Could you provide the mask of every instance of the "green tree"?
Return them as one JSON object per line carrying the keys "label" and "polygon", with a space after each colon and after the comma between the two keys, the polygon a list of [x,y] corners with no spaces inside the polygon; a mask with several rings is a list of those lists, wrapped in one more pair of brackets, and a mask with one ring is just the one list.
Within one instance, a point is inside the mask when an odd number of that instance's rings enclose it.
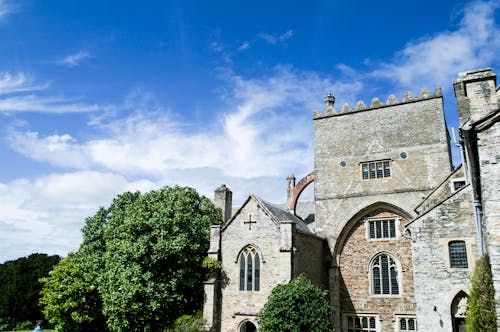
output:
{"label": "green tree", "polygon": [[29,256],[6,262],[0,265],[0,321],[3,327],[13,328],[18,324],[22,322],[30,321],[34,324],[37,319],[44,319],[39,304],[39,295],[42,285],[39,281],[40,278],[47,276],[50,270],[60,261],[60,257],[56,255],[52,256],[37,253]]}
{"label": "green tree", "polygon": [[[202,280],[204,280],[202,261],[208,249],[210,225],[220,222],[221,214],[207,198],[199,195],[194,189],[176,186],[164,188],[144,194],[127,192],[116,197],[109,208],[101,208],[94,216],[87,218],[83,230],[83,242],[77,254],[66,262],[67,266],[55,272],[45,282],[44,301],[49,319],[57,320],[61,330],[76,330],[84,323],[94,322],[97,328],[101,320],[97,313],[88,311],[87,300],[105,316],[107,329],[114,331],[159,331],[171,326],[178,317],[185,314],[194,314],[203,304]],[[83,284],[68,291],[64,284],[68,279],[73,285]],[[55,300],[60,293],[68,296],[58,304]]]}
{"label": "green tree", "polygon": [[494,289],[491,268],[489,261],[489,256],[486,254],[476,261],[474,273],[471,279],[471,291],[468,299],[469,305],[466,317],[466,327],[468,332],[490,332],[497,331],[496,318],[496,308],[494,295],[495,291]]}
{"label": "green tree", "polygon": [[51,273],[49,277],[41,279],[44,285],[41,295],[40,302],[44,308],[43,311],[49,322],[55,326],[58,331],[106,331],[105,322],[102,312],[102,305],[100,296],[98,292],[97,281],[98,276],[93,268],[81,253],[77,252],[76,254],[71,253],[58,264]]}
{"label": "green tree", "polygon": [[327,297],[327,292],[313,285],[307,277],[300,275],[287,284],[276,286],[272,291],[266,304],[258,315],[257,320],[260,326],[259,332],[294,332],[309,331],[314,332],[331,331],[330,316],[331,311]]}

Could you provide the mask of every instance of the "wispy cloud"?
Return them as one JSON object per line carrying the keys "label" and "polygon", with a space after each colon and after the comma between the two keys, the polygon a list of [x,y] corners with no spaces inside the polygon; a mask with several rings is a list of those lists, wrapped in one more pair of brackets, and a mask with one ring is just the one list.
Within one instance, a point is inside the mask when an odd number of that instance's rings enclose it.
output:
{"label": "wispy cloud", "polygon": [[43,97],[31,94],[31,95],[16,96],[3,98],[0,98],[0,112],[8,113],[21,112],[32,112],[55,113],[70,113],[93,112],[104,109],[105,107],[94,104],[87,104],[73,101],[73,100],[61,97]]}
{"label": "wispy cloud", "polygon": [[111,106],[106,106],[82,102],[77,99],[58,96],[51,96],[48,90],[50,86],[49,82],[39,84],[34,82],[32,78],[21,72],[14,74],[8,72],[0,73],[0,113],[34,112],[53,113],[71,113],[92,112],[106,110]]}
{"label": "wispy cloud", "polygon": [[244,42],[238,47],[238,51],[241,51],[248,50],[250,46],[250,42],[246,41]]}
{"label": "wispy cloud", "polygon": [[70,67],[75,67],[80,65],[81,61],[90,57],[89,53],[84,51],[81,51],[68,55],[59,61],[57,62],[65,66]]}
{"label": "wispy cloud", "polygon": [[0,21],[6,16],[15,12],[16,8],[10,1],[6,0],[0,0]]}
{"label": "wispy cloud", "polygon": [[50,83],[46,83],[39,85],[33,85],[32,80],[23,73],[12,74],[8,72],[0,73],[0,95],[10,94],[13,93],[35,91],[48,89]]}
{"label": "wispy cloud", "polygon": [[445,31],[408,43],[404,49],[397,53],[391,62],[383,62],[375,65],[375,69],[371,72],[370,76],[392,80],[406,87],[436,84],[444,85],[449,83],[457,72],[478,68],[486,65],[498,64],[498,55],[500,51],[500,29],[497,21],[495,23],[496,12],[500,7],[500,3],[496,1],[476,1],[466,5],[463,10],[458,29],[451,31]]}
{"label": "wispy cloud", "polygon": [[288,40],[293,37],[293,30],[289,30],[284,33],[280,35],[274,35],[267,33],[261,33],[260,32],[259,37],[268,43],[273,45],[284,42]]}
{"label": "wispy cloud", "polygon": [[312,109],[321,105],[323,94],[333,88],[340,93],[348,94],[361,88],[359,83],[347,84],[333,83],[329,78],[306,72],[297,72],[287,67],[277,67],[272,75],[260,78],[248,79],[230,73],[225,79],[231,84],[225,99],[228,103],[228,110],[222,118],[213,119],[214,123],[194,133],[186,132],[186,124],[173,119],[157,104],[139,105],[128,102],[122,108],[128,107],[129,116],[95,124],[104,132],[102,138],[78,142],[69,134],[43,136],[28,130],[13,129],[10,136],[10,147],[24,155],[35,160],[65,167],[80,169],[96,167],[110,171],[147,176],[161,177],[168,173],[198,169],[216,169],[230,177],[252,178],[271,176],[281,176],[290,172],[290,165],[295,165],[297,173],[308,173],[312,167],[312,159],[303,156],[312,156],[311,141],[303,138],[312,136],[312,128],[302,124],[310,120]]}

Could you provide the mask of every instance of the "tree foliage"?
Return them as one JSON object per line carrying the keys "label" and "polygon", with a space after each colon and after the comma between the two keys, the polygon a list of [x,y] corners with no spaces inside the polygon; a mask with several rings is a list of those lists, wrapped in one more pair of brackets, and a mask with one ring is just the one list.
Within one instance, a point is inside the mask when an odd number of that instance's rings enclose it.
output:
{"label": "tree foliage", "polygon": [[22,322],[30,321],[32,323],[39,319],[44,319],[38,302],[40,290],[42,289],[42,285],[39,281],[40,278],[47,276],[49,272],[60,260],[59,256],[49,256],[45,254],[32,254],[32,255],[0,264],[0,320],[2,324],[2,328],[6,328],[10,329]]}
{"label": "tree foliage", "polygon": [[486,254],[476,261],[474,273],[471,279],[471,291],[468,300],[469,304],[466,317],[466,325],[467,331],[474,332],[490,332],[497,331],[496,318],[496,308],[494,295],[495,291],[494,288],[491,268],[488,255]]}
{"label": "tree foliage", "polygon": [[[55,285],[62,284],[63,279],[57,280],[57,274],[66,274],[73,284],[86,283],[79,290],[84,293],[68,293],[67,303],[73,301],[72,314],[68,316],[62,304],[52,309],[50,318],[60,320],[60,327],[68,322],[77,325],[83,322],[100,322],[100,318],[93,312],[88,313],[85,301],[91,298],[94,304],[105,317],[107,329],[111,331],[155,331],[162,330],[173,324],[178,317],[185,314],[192,314],[201,307],[203,300],[202,280],[204,280],[202,262],[209,245],[209,226],[221,221],[221,214],[208,199],[199,195],[194,189],[176,186],[164,188],[144,194],[127,192],[116,197],[109,208],[102,208],[93,216],[87,219],[83,231],[83,242],[78,253],[68,262],[67,271],[55,271],[46,282],[47,288],[53,277]],[[49,293],[47,290],[45,305],[49,308]],[[53,286],[54,295],[64,291]],[[78,300],[77,296],[86,300]]]}
{"label": "tree foliage", "polygon": [[331,331],[330,322],[330,306],[327,297],[327,292],[318,288],[309,281],[304,275],[300,275],[287,284],[275,286],[267,302],[257,317],[261,332],[294,332],[309,331],[314,332]]}
{"label": "tree foliage", "polygon": [[75,254],[71,253],[65,258],[50,272],[50,276],[41,280],[44,284],[40,301],[44,308],[43,312],[52,324],[54,324],[58,331],[105,331],[105,323],[104,318],[101,312],[102,305],[97,286],[97,275],[92,267],[90,269],[88,263],[83,257],[79,251]]}

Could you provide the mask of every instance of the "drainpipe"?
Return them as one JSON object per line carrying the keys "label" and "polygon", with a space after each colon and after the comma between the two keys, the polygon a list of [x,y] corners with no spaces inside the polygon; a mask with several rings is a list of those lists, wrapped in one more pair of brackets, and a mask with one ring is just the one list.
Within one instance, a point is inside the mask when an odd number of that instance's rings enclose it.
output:
{"label": "drainpipe", "polygon": [[485,242],[485,238],[483,232],[483,212],[481,198],[481,187],[480,178],[479,159],[477,143],[477,134],[471,126],[468,124],[462,127],[460,131],[463,138],[463,142],[465,151],[465,155],[467,166],[467,172],[470,183],[472,187],[472,195],[478,240],[479,252],[481,256],[484,254],[486,245]]}

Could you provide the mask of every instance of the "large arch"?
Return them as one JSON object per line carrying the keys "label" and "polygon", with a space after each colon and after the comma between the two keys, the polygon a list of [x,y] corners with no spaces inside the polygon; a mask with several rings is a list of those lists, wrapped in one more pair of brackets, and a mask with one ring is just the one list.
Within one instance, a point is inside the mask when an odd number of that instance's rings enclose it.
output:
{"label": "large arch", "polygon": [[348,239],[350,234],[352,230],[359,221],[366,216],[379,210],[385,210],[401,216],[409,221],[413,219],[412,214],[397,206],[393,204],[381,201],[378,201],[367,206],[363,208],[353,215],[342,227],[342,229],[338,236],[333,249],[333,253],[334,261],[337,266],[339,261],[339,256],[342,251],[342,249]]}
{"label": "large arch", "polygon": [[289,211],[293,211],[294,214],[295,212],[297,203],[300,196],[305,188],[314,181],[315,177],[315,176],[314,172],[311,172],[300,180],[295,186],[294,189],[293,194],[289,202],[288,203],[288,207]]}

